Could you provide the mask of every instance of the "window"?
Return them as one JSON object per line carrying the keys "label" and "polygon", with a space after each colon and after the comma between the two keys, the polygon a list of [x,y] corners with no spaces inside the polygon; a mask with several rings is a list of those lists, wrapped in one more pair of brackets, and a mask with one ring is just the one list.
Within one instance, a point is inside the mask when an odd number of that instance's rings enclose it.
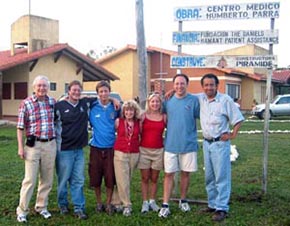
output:
{"label": "window", "polygon": [[51,82],[50,85],[50,90],[52,91],[56,91],[57,85],[56,83]]}
{"label": "window", "polygon": [[19,83],[14,83],[14,99],[24,99],[26,98],[28,93],[27,88],[27,82],[17,82]]}
{"label": "window", "polygon": [[67,83],[65,83],[65,88],[64,86],[65,93],[68,93],[68,88],[69,84]]}
{"label": "window", "polygon": [[11,83],[3,83],[3,94],[2,98],[5,99],[11,99]]}
{"label": "window", "polygon": [[289,104],[290,102],[290,97],[283,97],[279,100],[278,104]]}
{"label": "window", "polygon": [[236,99],[234,98],[240,99],[240,85],[236,84],[226,84],[226,93],[231,97],[234,99]]}

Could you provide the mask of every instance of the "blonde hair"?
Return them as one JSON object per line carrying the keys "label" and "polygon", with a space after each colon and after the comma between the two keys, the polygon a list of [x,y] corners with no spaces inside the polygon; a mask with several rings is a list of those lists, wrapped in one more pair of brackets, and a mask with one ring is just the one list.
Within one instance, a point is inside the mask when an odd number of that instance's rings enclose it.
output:
{"label": "blonde hair", "polygon": [[146,100],[146,104],[145,108],[146,112],[150,112],[149,102],[155,97],[157,97],[159,99],[160,103],[160,107],[159,111],[160,113],[164,112],[162,110],[162,98],[160,94],[158,93],[153,93],[149,95]]}
{"label": "blonde hair", "polygon": [[136,101],[132,100],[128,100],[130,101],[125,101],[122,106],[121,113],[121,117],[124,118],[125,118],[125,110],[129,109],[133,109],[134,111],[134,120],[136,120],[140,118],[140,114],[141,110],[139,106]]}

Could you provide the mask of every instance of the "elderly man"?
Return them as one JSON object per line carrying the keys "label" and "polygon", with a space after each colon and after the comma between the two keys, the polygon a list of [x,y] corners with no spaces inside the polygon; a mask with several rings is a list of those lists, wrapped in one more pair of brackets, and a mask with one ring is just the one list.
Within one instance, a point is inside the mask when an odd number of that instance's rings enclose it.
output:
{"label": "elderly man", "polygon": [[[29,205],[36,183],[37,178],[39,174],[39,181],[35,207],[35,210],[46,219],[50,218],[51,216],[47,209],[48,201],[48,196],[52,188],[54,167],[56,152],[56,147],[54,123],[54,108],[55,100],[47,95],[49,87],[48,77],[40,75],[35,78],[33,82],[33,95],[22,101],[19,110],[17,129],[18,150],[18,154],[25,162],[25,174],[20,193],[20,200],[16,211],[18,222],[28,222],[26,217],[29,212]],[[25,146],[23,143],[23,136],[25,132],[26,140]]]}

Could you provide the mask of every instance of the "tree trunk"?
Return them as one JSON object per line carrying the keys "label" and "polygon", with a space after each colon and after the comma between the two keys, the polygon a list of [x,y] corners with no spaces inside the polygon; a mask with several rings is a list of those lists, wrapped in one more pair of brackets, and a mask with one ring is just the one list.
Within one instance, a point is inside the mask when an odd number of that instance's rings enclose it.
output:
{"label": "tree trunk", "polygon": [[139,66],[138,68],[139,88],[139,99],[141,108],[144,109],[146,101],[148,87],[147,89],[147,54],[145,38],[144,24],[143,17],[143,0],[136,0],[135,11],[136,9],[136,21],[137,41],[137,50]]}

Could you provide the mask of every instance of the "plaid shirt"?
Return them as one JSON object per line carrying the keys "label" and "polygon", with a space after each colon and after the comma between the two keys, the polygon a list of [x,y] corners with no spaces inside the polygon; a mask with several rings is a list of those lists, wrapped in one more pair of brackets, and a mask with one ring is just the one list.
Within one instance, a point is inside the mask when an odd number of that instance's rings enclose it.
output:
{"label": "plaid shirt", "polygon": [[46,139],[50,138],[55,137],[54,118],[54,109],[55,99],[50,97],[46,96],[44,101],[39,101],[35,95],[32,95],[21,102],[19,109],[17,129],[26,129],[26,136],[33,135],[39,138]]}

